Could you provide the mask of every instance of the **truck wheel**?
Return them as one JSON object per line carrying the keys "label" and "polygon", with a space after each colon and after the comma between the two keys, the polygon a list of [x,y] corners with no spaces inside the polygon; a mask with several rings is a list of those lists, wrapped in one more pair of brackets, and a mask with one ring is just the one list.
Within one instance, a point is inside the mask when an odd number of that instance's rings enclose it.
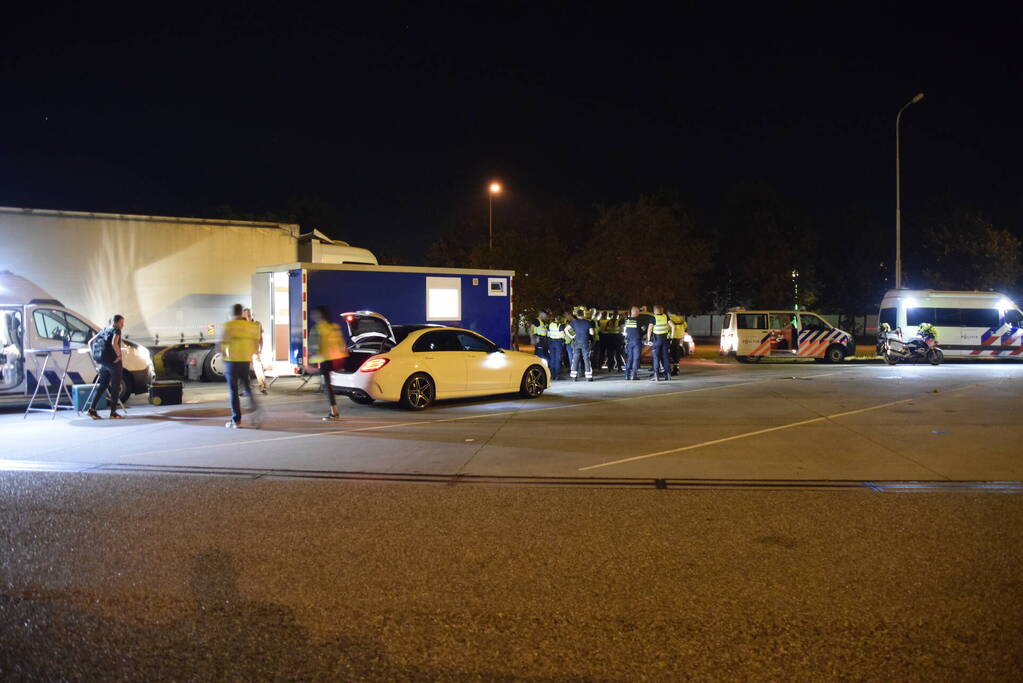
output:
{"label": "truck wheel", "polygon": [[409,377],[404,384],[401,392],[400,405],[408,410],[422,410],[432,404],[436,396],[436,391],[434,383],[431,377],[424,373],[416,373]]}
{"label": "truck wheel", "polygon": [[126,404],[130,398],[135,392],[135,384],[132,375],[126,373],[122,375],[122,381],[121,390],[119,398],[122,403]]}
{"label": "truck wheel", "polygon": [[360,405],[370,405],[374,403],[374,399],[368,396],[353,396],[348,397],[353,402]]}
{"label": "truck wheel", "polygon": [[841,363],[845,358],[845,352],[844,347],[838,344],[834,344],[828,348],[824,358],[830,363]]}
{"label": "truck wheel", "polygon": [[203,380],[208,381],[223,381],[225,377],[224,372],[224,362],[222,353],[212,350],[206,354],[203,360],[202,375]]}
{"label": "truck wheel", "polygon": [[534,365],[529,367],[523,376],[520,386],[520,395],[526,398],[537,398],[542,395],[546,387],[546,378],[543,369],[539,366]]}
{"label": "truck wheel", "polygon": [[749,363],[751,359],[747,356],[735,356],[736,360],[740,363]]}

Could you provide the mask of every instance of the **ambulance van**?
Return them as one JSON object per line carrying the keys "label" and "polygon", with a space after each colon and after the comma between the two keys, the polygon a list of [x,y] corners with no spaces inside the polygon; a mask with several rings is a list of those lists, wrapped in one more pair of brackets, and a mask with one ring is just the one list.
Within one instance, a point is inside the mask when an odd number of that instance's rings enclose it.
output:
{"label": "ambulance van", "polygon": [[808,358],[824,360],[835,363],[855,354],[855,342],[852,335],[835,327],[813,312],[795,311],[729,309],[721,329],[720,354],[733,356],[740,362],[755,362],[765,358],[794,359]]}
{"label": "ambulance van", "polygon": [[[8,271],[1,271],[0,276],[0,405],[24,404],[41,382],[40,395],[47,388],[52,395],[56,392],[67,356],[62,353],[52,357],[43,375],[39,377],[44,357],[30,353],[34,349],[67,348],[70,356],[66,384],[93,383],[97,374],[87,343],[100,328],[80,314],[67,308],[33,283]],[[132,395],[148,392],[153,370],[149,349],[130,341],[122,340],[123,375],[121,397],[124,402]]]}
{"label": "ambulance van", "polygon": [[937,340],[945,357],[973,358],[992,357],[1023,359],[1023,315],[1018,306],[1006,296],[997,292],[968,292],[902,289],[888,291],[882,299],[879,315],[879,326],[887,323],[892,331],[901,330],[903,337],[912,336],[921,323],[931,323],[937,330]]}

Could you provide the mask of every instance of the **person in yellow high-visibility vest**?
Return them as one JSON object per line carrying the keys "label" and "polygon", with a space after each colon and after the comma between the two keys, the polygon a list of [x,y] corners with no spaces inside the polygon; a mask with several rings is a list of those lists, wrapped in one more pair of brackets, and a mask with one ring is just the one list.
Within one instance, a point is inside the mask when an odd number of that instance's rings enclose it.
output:
{"label": "person in yellow high-visibility vest", "polygon": [[320,306],[312,311],[311,318],[315,324],[309,335],[309,363],[319,368],[323,378],[323,382],[329,401],[329,413],[321,419],[328,421],[335,421],[340,419],[335,396],[331,383],[330,375],[333,370],[342,370],[341,363],[349,354],[339,325],[331,321],[329,313],[325,306]]}
{"label": "person in yellow high-visibility vest", "polygon": [[260,413],[258,404],[252,392],[249,379],[250,367],[253,356],[257,353],[259,341],[259,327],[257,323],[244,319],[242,304],[235,304],[232,309],[233,318],[222,325],[222,334],[219,344],[224,359],[225,375],[231,408],[231,420],[224,425],[228,428],[237,428],[241,425],[242,417],[239,395],[239,386],[249,402],[253,415],[254,425],[258,428],[260,424]]}
{"label": "person in yellow high-visibility vest", "polygon": [[669,319],[673,325],[671,337],[669,344],[669,355],[671,363],[671,374],[675,375],[679,374],[679,365],[680,361],[686,354],[686,350],[684,344],[684,339],[687,328],[687,323],[681,315],[673,313],[669,311],[668,315]]}
{"label": "person in yellow high-visibility vest", "polygon": [[663,307],[658,305],[653,308],[653,323],[648,326],[647,335],[647,342],[652,341],[652,372],[651,381],[661,381],[663,376],[664,381],[670,380],[671,375],[668,354],[668,342],[674,329],[674,325],[665,313]]}

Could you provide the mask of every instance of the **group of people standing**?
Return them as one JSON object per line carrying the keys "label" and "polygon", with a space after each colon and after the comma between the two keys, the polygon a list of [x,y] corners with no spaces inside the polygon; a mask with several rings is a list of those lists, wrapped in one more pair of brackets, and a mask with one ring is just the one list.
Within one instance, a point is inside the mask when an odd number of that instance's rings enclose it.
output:
{"label": "group of people standing", "polygon": [[589,311],[581,307],[560,316],[541,311],[531,325],[530,334],[536,355],[546,361],[554,381],[562,379],[562,367],[567,356],[569,379],[593,381],[593,369],[605,367],[611,372],[623,372],[625,380],[638,380],[642,346],[651,345],[651,381],[669,381],[682,355],[682,344],[686,324],[681,316],[667,314],[662,306],[655,306],[652,313],[642,313],[638,306],[633,306],[626,317],[614,311],[600,316],[594,308]]}

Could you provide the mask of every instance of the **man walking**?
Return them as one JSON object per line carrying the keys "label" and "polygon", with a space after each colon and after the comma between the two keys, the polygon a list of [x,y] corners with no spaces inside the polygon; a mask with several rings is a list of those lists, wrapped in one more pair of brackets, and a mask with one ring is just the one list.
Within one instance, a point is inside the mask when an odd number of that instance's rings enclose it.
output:
{"label": "man walking", "polygon": [[113,315],[110,326],[97,333],[89,342],[91,356],[99,369],[91,401],[87,408],[87,415],[94,420],[102,420],[95,408],[105,392],[109,390],[110,419],[124,419],[116,410],[119,403],[123,369],[121,354],[121,336],[125,321],[123,315]]}
{"label": "man walking", "polygon": [[647,341],[652,341],[652,371],[651,381],[661,381],[662,373],[664,382],[670,380],[671,375],[668,354],[668,340],[674,329],[674,325],[666,315],[662,306],[654,306],[653,323],[647,327]]}
{"label": "man walking", "polygon": [[259,408],[251,389],[249,377],[251,362],[258,349],[259,328],[257,323],[245,319],[242,304],[235,304],[232,309],[233,318],[223,325],[222,338],[219,342],[225,363],[225,374],[232,413],[230,421],[224,426],[231,429],[238,428],[241,424],[242,416],[239,395],[239,384],[249,403],[253,414],[254,426],[259,427]]}
{"label": "man walking", "polygon": [[311,318],[315,324],[310,333],[308,342],[309,352],[309,362],[319,368],[323,379],[323,385],[328,397],[329,413],[321,419],[325,421],[336,421],[340,419],[330,375],[334,370],[343,371],[343,361],[349,354],[339,325],[334,323],[326,306],[320,306],[312,311]]}
{"label": "man walking", "polygon": [[639,309],[636,305],[630,309],[630,315],[626,318],[622,328],[626,346],[625,375],[625,380],[637,380],[642,343],[641,332],[639,324]]}
{"label": "man walking", "polygon": [[595,334],[593,322],[585,318],[586,313],[584,309],[580,309],[575,312],[575,317],[566,328],[566,332],[572,344],[570,375],[573,381],[579,381],[579,365],[583,365],[585,369],[585,377],[587,381],[593,381],[593,374],[590,356],[591,344]]}
{"label": "man walking", "polygon": [[548,366],[550,366],[550,362],[548,344],[548,335],[549,331],[548,322],[548,317],[546,311],[540,311],[536,319],[532,321],[531,334],[531,341],[534,347],[534,351],[536,356],[546,361]]}

